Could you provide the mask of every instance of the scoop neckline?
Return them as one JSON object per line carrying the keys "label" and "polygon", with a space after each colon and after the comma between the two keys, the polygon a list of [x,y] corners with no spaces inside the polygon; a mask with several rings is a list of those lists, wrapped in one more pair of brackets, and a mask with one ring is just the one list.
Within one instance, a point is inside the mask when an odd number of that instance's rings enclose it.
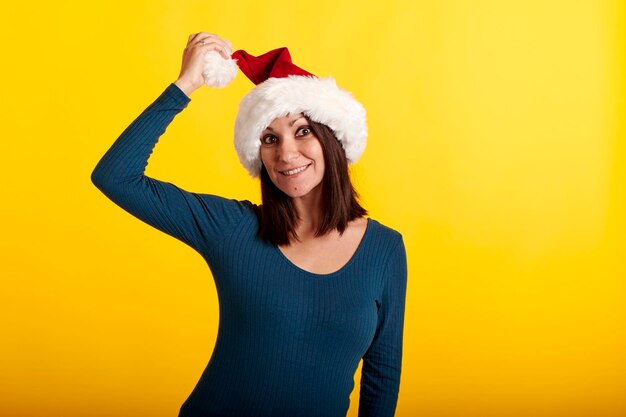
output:
{"label": "scoop neckline", "polygon": [[347,270],[355,260],[360,255],[367,240],[369,240],[369,236],[371,233],[371,227],[373,220],[368,217],[365,231],[355,251],[347,262],[337,270],[333,272],[325,274],[317,273],[305,270],[294,263],[283,253],[277,245],[272,245],[275,251],[277,251],[280,257],[292,268],[299,272],[319,279],[322,278],[332,277],[340,274]]}

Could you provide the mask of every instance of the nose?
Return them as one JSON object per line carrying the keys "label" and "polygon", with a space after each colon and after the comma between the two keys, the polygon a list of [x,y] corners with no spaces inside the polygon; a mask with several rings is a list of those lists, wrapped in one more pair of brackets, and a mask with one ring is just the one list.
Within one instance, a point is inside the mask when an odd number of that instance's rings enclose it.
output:
{"label": "nose", "polygon": [[281,162],[289,162],[297,158],[299,154],[298,144],[295,138],[290,136],[286,136],[279,142],[278,151],[278,155]]}

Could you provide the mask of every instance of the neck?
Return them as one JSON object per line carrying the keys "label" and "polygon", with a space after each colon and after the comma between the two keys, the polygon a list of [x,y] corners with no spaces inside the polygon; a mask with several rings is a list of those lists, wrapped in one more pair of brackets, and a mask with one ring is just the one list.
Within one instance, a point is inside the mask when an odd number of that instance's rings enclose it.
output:
{"label": "neck", "polygon": [[321,192],[311,192],[304,196],[293,198],[293,202],[298,218],[298,222],[296,228],[296,232],[301,241],[316,237],[314,236],[320,224],[322,211],[321,206]]}

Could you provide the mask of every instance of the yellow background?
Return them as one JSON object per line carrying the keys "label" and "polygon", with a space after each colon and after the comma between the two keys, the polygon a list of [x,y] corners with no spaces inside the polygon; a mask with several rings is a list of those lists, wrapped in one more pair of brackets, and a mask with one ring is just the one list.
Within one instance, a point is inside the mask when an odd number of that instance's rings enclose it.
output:
{"label": "yellow background", "polygon": [[[214,284],[204,260],[186,245],[144,224],[108,201],[89,181],[95,164],[128,124],[178,76],[183,49],[191,32],[214,31],[253,54],[288,45],[297,64],[318,75],[331,75],[367,107],[370,131],[368,148],[352,174],[371,216],[403,233],[408,250],[409,271],[402,384],[396,416],[458,417],[525,416],[626,416],[626,250],[626,233],[625,14],[623,2],[606,0],[437,0],[278,2],[274,1],[100,1],[22,2],[5,5],[0,28],[2,47],[2,141],[0,156],[2,239],[0,270],[0,416],[175,416],[209,360],[217,330],[218,310]],[[242,74],[225,90],[196,90],[187,109],[177,116],[155,149],[146,174],[192,190],[259,202],[258,185],[239,164],[232,145],[232,130],[238,102],[253,85]],[[356,416],[359,389],[354,389],[349,416]]]}

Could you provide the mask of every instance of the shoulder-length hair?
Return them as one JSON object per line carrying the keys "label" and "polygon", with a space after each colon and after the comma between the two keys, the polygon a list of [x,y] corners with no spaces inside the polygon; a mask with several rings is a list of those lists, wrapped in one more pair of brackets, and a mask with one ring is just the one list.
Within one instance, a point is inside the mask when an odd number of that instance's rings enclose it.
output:
{"label": "shoulder-length hair", "polygon": [[[313,121],[307,118],[313,134],[318,138],[323,152],[325,168],[322,184],[321,220],[315,236],[321,236],[336,229],[342,234],[350,221],[367,215],[367,211],[357,202],[358,194],[351,182],[348,170],[348,163],[344,149],[332,130],[328,126]],[[260,227],[259,233],[261,238],[275,245],[289,245],[291,239],[299,240],[295,229],[298,221],[296,210],[291,198],[276,187],[270,178],[263,164],[260,177],[261,186],[262,202],[258,212]]]}

